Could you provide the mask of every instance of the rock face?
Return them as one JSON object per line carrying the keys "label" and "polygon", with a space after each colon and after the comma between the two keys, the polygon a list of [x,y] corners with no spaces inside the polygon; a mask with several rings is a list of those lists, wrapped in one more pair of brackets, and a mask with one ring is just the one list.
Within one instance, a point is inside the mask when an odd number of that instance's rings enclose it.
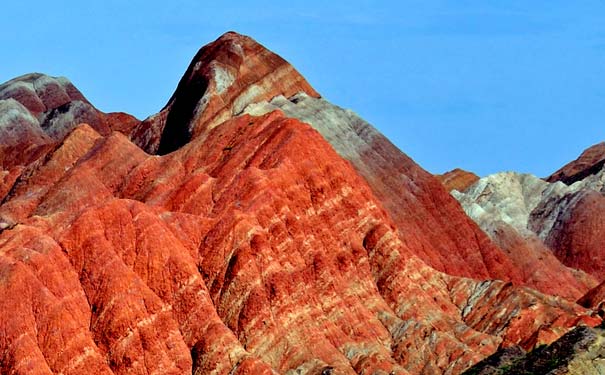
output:
{"label": "rock face", "polygon": [[592,289],[578,300],[579,304],[584,307],[596,310],[600,316],[605,316],[605,281]]}
{"label": "rock face", "polygon": [[[525,181],[519,182],[527,192],[524,197],[526,208],[520,208],[519,197],[508,196],[506,191],[510,186],[505,184],[497,188],[503,182],[498,180],[501,175],[491,176],[476,184],[463,194],[456,195],[471,216],[477,217],[477,205],[486,208],[484,203],[490,196],[492,208],[497,206],[496,211],[503,210],[504,221],[512,221],[508,211],[515,211],[518,217],[523,217],[516,229],[537,235],[562,263],[567,266],[585,271],[600,281],[605,280],[605,256],[601,250],[605,237],[605,171],[600,160],[603,146],[599,144],[585,151],[576,161],[569,164],[554,175],[558,175],[562,181],[572,182],[572,180],[560,177],[564,175],[574,176],[572,184],[568,186],[559,181],[554,183],[542,182],[534,177],[525,177]],[[501,193],[493,195],[491,191],[500,189]],[[476,190],[471,194],[467,194],[472,190]]]}
{"label": "rock face", "polygon": [[589,148],[582,153],[578,159],[566,165],[546,179],[549,182],[555,182],[560,181],[568,185],[570,185],[577,181],[580,181],[591,175],[600,172],[605,164],[605,141]]}
{"label": "rock face", "polygon": [[105,114],[97,110],[70,81],[63,77],[56,78],[37,73],[33,73],[19,77],[0,85],[0,161],[5,170],[18,164],[25,165],[39,158],[47,149],[50,144],[64,139],[68,133],[81,123],[86,123],[102,135],[108,135],[113,130],[128,132],[139,121],[129,115],[122,113],[115,113]]}
{"label": "rock face", "polygon": [[479,177],[475,174],[458,168],[441,175],[436,176],[444,185],[448,191],[456,190],[462,192],[479,180]]}
{"label": "rock face", "polygon": [[22,102],[11,96],[9,108],[18,108],[20,126],[7,129],[6,142],[20,140],[23,133],[40,144],[35,153],[13,155],[12,164],[1,172],[0,188],[0,372],[15,374],[357,374],[458,374],[500,348],[519,346],[527,350],[556,340],[576,325],[598,325],[602,320],[575,303],[522,286],[522,270],[469,219],[437,179],[420,168],[360,118],[321,99],[289,64],[248,38],[230,32],[199,52],[168,105],[158,114],[140,123],[128,115],[105,115],[105,131],[83,123],[64,132],[45,132],[34,99]]}
{"label": "rock face", "polygon": [[585,375],[599,375],[605,373],[605,350],[604,346],[605,340],[605,332],[601,329],[593,329],[582,327],[573,330],[549,346],[540,347],[526,354],[521,350],[504,349],[478,364],[464,373],[466,375],[527,374],[552,374]]}
{"label": "rock face", "polygon": [[150,117],[133,130],[132,135],[134,142],[149,153],[166,154],[179,148],[200,134],[207,128],[211,128],[241,113],[248,104],[270,99],[279,95],[291,96],[299,92],[304,92],[315,97],[320,96],[294,68],[279,56],[266,49],[251,38],[230,31],[214,42],[204,47],[197,53],[178,86],[176,91],[163,110],[158,114]]}
{"label": "rock face", "polygon": [[[605,279],[605,256],[601,250],[605,239],[605,199],[604,192],[605,170],[601,169],[568,186],[561,182],[549,183],[530,175],[521,175],[513,173],[503,173],[490,176],[482,179],[462,193],[454,191],[453,195],[459,200],[469,215],[489,234],[492,239],[514,257],[516,265],[525,260],[533,265],[534,275],[541,274],[544,282],[553,284],[545,288],[532,284],[544,292],[565,296],[572,299],[581,297],[588,287],[594,286],[594,280],[601,281]],[[593,278],[587,278],[581,273],[556,266],[553,255],[564,265],[590,274]],[[586,161],[599,147],[595,146],[578,159]],[[572,282],[570,276],[574,276],[578,282]],[[556,290],[557,285],[567,290]],[[511,242],[511,237],[521,237]],[[530,251],[520,250],[530,248]],[[567,167],[562,170],[571,170]]]}
{"label": "rock face", "polygon": [[[591,288],[601,279],[601,263],[593,264],[588,259],[594,251],[587,251],[586,247],[597,248],[593,243],[583,247],[567,244],[577,238],[601,238],[602,234],[592,226],[573,226],[574,222],[585,222],[581,215],[598,220],[600,208],[583,210],[581,204],[586,194],[600,200],[600,194],[579,184],[569,187],[561,183],[549,183],[531,175],[506,172],[483,178],[462,193],[456,191],[452,193],[460,202],[467,212],[500,247],[504,249],[515,264],[522,265],[530,284],[544,292],[563,296],[572,300],[579,298]],[[577,270],[588,272],[592,277]]]}
{"label": "rock face", "polygon": [[277,109],[284,111],[289,117],[295,117],[317,129],[342,157],[350,161],[360,175],[366,180],[397,226],[403,240],[413,253],[435,269],[454,275],[486,279],[493,278],[522,284],[521,270],[511,263],[502,250],[495,246],[475,224],[467,217],[438,180],[405,155],[373,127],[352,112],[338,107],[326,101],[301,93],[287,99],[283,96],[276,97],[272,101],[250,105],[246,111],[254,115]]}

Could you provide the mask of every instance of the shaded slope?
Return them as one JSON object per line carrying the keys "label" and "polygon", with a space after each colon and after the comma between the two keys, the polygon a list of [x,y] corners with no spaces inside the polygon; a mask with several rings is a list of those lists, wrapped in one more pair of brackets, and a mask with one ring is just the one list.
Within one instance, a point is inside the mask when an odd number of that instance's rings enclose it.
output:
{"label": "shaded slope", "polygon": [[278,95],[292,95],[301,91],[313,96],[319,96],[300,74],[282,58],[268,50],[249,37],[230,32],[199,50],[179,83],[175,92],[163,110],[159,113],[147,119],[133,130],[131,137],[140,147],[150,153],[166,154],[181,147],[197,136],[207,128],[211,128],[242,112],[245,106],[258,101],[267,100]]}
{"label": "shaded slope", "polygon": [[503,350],[464,373],[466,375],[526,374],[599,375],[605,373],[605,351],[603,347],[605,336],[602,329],[592,329],[585,327],[580,327],[568,333],[551,345],[538,348],[526,354],[521,351]]}

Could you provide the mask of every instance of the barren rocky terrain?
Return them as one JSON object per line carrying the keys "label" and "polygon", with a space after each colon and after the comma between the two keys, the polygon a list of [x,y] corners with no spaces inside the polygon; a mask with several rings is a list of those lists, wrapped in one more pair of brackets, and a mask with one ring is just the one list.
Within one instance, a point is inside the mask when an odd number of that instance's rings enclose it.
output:
{"label": "barren rocky terrain", "polygon": [[599,250],[605,233],[602,162],[593,152],[548,180],[509,173],[483,178],[461,173],[447,186],[413,161],[362,118],[325,100],[290,64],[249,37],[230,32],[199,50],[164,109],[142,121],[124,113],[102,113],[68,79],[31,74],[0,84],[0,374],[459,374],[498,351],[513,347],[526,351],[555,342],[576,326],[599,326],[605,259]]}

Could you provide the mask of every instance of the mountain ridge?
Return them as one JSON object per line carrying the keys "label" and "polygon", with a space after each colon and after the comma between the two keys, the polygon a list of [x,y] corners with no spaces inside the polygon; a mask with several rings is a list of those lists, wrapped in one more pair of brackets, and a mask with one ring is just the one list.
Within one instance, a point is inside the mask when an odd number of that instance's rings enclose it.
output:
{"label": "mountain ridge", "polygon": [[[5,334],[0,343],[0,369],[11,373],[127,374],[136,373],[201,374],[297,373],[458,374],[502,347],[520,345],[527,349],[554,341],[576,325],[600,325],[600,317],[571,301],[537,292],[520,267],[469,218],[441,184],[359,117],[324,100],[289,64],[248,37],[229,32],[198,52],[165,108],[142,122],[127,115],[106,115],[94,109],[95,119],[111,118],[95,128],[76,112],[69,118],[59,116],[55,138],[27,140],[35,152],[22,153],[22,146],[2,145],[11,152],[0,153],[2,161],[0,254],[0,328]],[[41,115],[21,104],[17,112],[33,117],[32,130]],[[0,132],[16,124],[5,120]]]}

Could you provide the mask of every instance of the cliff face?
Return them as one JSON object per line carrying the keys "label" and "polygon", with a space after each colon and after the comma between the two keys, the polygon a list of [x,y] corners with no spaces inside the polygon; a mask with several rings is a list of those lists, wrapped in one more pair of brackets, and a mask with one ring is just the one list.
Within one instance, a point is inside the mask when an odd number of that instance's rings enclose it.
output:
{"label": "cliff face", "polygon": [[[520,345],[528,350],[539,344],[552,342],[576,325],[601,323],[590,311],[572,302],[517,285],[529,282],[523,271],[472,222],[442,186],[362,119],[322,100],[289,64],[248,38],[230,32],[199,52],[166,108],[141,123],[126,115],[107,115],[95,110],[104,126],[67,124],[61,133],[48,133],[26,103],[19,104],[35,120],[23,126],[32,144],[41,145],[35,153],[13,154],[0,179],[0,372],[18,374],[149,374],[265,374],[279,373],[326,374],[336,373],[457,374],[501,347]],[[21,136],[0,137],[8,145]]]}

